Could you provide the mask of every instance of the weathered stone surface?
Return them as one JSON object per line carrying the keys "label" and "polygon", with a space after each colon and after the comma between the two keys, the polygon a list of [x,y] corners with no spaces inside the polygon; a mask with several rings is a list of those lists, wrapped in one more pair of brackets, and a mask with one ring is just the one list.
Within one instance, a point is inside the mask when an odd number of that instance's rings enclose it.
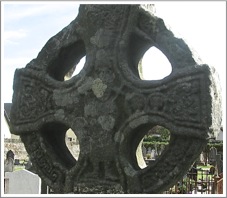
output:
{"label": "weathered stone surface", "polygon": [[[15,71],[13,104],[11,114],[12,127],[11,132],[21,136],[34,167],[41,178],[57,193],[160,193],[172,185],[181,178],[200,153],[208,138],[220,125],[221,120],[220,95],[216,88],[213,71],[208,65],[199,65],[193,57],[192,52],[182,39],[175,38],[172,32],[168,30],[162,20],[138,5],[81,5],[78,17],[68,26],[48,41],[35,59],[28,63],[26,67]],[[136,157],[136,151],[137,147],[148,130],[157,125],[163,126],[171,131],[171,138],[169,146],[153,164],[143,169],[139,167]],[[153,45],[164,53],[172,65],[172,73],[164,79],[155,81],[144,81],[139,78],[138,64],[144,53]],[[69,127],[74,131],[80,143],[80,153],[78,161],[72,157],[65,144],[65,134]],[[67,81],[63,81],[66,74],[86,54],[86,62],[84,68],[78,75]]]}
{"label": "weathered stone surface", "polygon": [[9,180],[8,183],[6,194],[40,194],[41,190],[41,181],[39,177],[35,174],[27,170],[18,170],[11,173],[6,173],[5,176],[6,180]]}

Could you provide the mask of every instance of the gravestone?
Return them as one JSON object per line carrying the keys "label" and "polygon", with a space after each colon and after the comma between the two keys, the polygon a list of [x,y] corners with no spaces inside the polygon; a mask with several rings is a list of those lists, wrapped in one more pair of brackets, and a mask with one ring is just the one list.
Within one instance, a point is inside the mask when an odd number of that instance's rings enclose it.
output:
{"label": "gravestone", "polygon": [[20,165],[20,160],[19,159],[15,159],[14,164],[15,165]]}
{"label": "gravestone", "polygon": [[38,175],[26,170],[19,170],[17,171],[12,172],[8,172],[5,174],[5,178],[7,181],[6,185],[9,185],[4,189],[7,189],[5,193],[6,194],[40,194],[41,186],[41,180]]}
{"label": "gravestone", "polygon": [[12,150],[9,150],[6,155],[6,158],[4,162],[4,172],[13,172],[14,168],[14,154]]}
{"label": "gravestone", "polygon": [[151,159],[155,159],[156,157],[156,153],[155,149],[152,149],[150,155],[151,155]]}
{"label": "gravestone", "polygon": [[217,175],[218,175],[222,173],[223,173],[223,161],[221,160],[221,156],[222,155],[218,154],[216,156],[216,163]]}
{"label": "gravestone", "polygon": [[[197,158],[207,143],[208,137],[213,137],[216,130],[220,128],[221,116],[221,104],[215,69],[205,64],[199,64],[195,58],[194,54],[183,40],[175,37],[171,31],[167,29],[163,20],[155,16],[146,6],[138,5],[100,5],[81,5],[76,19],[47,42],[36,58],[27,64],[25,68],[16,70],[14,78],[14,90],[11,114],[11,132],[20,136],[24,143],[36,172],[55,193],[105,193],[109,194],[122,193],[160,193],[172,186],[185,174],[191,165]],[[169,130],[171,134],[169,145],[157,160],[144,168],[139,167],[138,162],[143,155],[136,152],[140,142],[150,129],[157,125],[162,126]],[[139,79],[138,64],[146,51],[153,46],[158,48],[168,59],[172,67],[172,73],[163,79],[155,81],[146,81]],[[65,135],[69,127],[73,130],[79,140],[80,152],[78,161],[71,155],[65,143]],[[74,67],[84,55],[87,61],[80,73],[68,81],[64,81],[64,77],[70,69]]]}
{"label": "gravestone", "polygon": [[207,164],[206,163],[206,154],[203,150],[203,153],[202,151],[200,155],[199,162],[203,165]]}
{"label": "gravestone", "polygon": [[143,144],[142,146],[142,150],[143,158],[145,158],[147,153],[147,149],[146,148]]}
{"label": "gravestone", "polygon": [[213,148],[210,148],[209,157],[209,163],[214,166],[216,166],[216,162],[217,150],[215,147],[211,147]]}
{"label": "gravestone", "polygon": [[150,155],[152,151],[150,146],[149,148],[148,146],[147,154],[149,154]]}

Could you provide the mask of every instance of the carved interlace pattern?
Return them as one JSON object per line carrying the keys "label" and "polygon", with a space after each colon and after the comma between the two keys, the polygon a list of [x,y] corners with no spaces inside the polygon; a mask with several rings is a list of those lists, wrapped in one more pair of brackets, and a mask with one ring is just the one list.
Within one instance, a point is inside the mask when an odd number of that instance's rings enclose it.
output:
{"label": "carved interlace pattern", "polygon": [[[212,128],[213,114],[214,109],[219,110],[219,105],[213,102],[213,95],[217,100],[218,96],[217,90],[213,88],[212,73],[209,66],[197,64],[193,57],[192,52],[183,40],[174,37],[173,33],[166,28],[164,21],[138,5],[82,5],[78,17],[68,26],[49,40],[37,57],[24,68],[16,71],[14,81],[14,93],[11,114],[11,132],[21,136],[35,169],[42,179],[57,193],[161,193],[176,182],[187,170],[200,153]],[[156,162],[141,170],[136,160],[136,148],[148,130],[156,125],[161,125],[170,130],[171,134],[170,144]],[[158,81],[144,81],[139,78],[137,66],[145,51],[153,45],[162,51],[172,65],[172,73],[167,77]],[[80,146],[80,154],[77,162],[72,156],[65,146],[65,133],[68,128],[72,129],[79,140]],[[66,82],[60,81],[69,68],[68,64],[78,60],[86,54],[86,63],[81,73]],[[217,116],[216,121],[217,126],[221,119]]]}

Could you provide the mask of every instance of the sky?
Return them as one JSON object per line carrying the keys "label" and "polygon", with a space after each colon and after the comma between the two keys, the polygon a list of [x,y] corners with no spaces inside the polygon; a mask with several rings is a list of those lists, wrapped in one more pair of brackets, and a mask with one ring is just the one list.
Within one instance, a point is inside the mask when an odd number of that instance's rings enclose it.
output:
{"label": "sky", "polygon": [[[1,51],[2,55],[1,66],[1,98],[4,103],[12,101],[12,89],[14,72],[16,68],[22,68],[34,58],[36,57],[49,38],[55,35],[77,17],[79,4],[77,2],[70,2],[62,1],[55,2],[3,2],[1,8],[1,22],[2,26],[1,33]],[[173,32],[176,36],[185,40],[188,45],[194,49],[201,58],[203,62],[216,68],[219,74],[223,100],[226,101],[226,58],[226,2],[222,1],[211,1],[171,2],[153,1],[150,3],[155,4],[156,15],[162,18],[166,24]],[[144,79],[148,80],[153,79],[153,80],[160,79],[171,73],[171,67],[168,61],[160,51],[152,47],[144,56],[143,63]],[[152,67],[148,67],[147,61],[151,65],[155,65]],[[225,110],[225,101],[222,108]],[[226,120],[224,111],[223,120]],[[82,61],[81,68],[84,62]]]}

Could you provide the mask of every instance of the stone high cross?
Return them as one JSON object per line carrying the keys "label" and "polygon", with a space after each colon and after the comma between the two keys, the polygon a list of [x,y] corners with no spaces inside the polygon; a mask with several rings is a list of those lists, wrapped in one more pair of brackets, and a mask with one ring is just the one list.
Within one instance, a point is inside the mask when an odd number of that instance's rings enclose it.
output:
{"label": "stone high cross", "polygon": [[[14,91],[11,118],[12,123],[11,132],[20,136],[32,161],[34,167],[41,178],[57,193],[161,193],[176,183],[185,173],[198,156],[207,142],[207,138],[220,126],[221,118],[220,96],[215,81],[215,72],[210,66],[197,63],[192,52],[183,40],[176,38],[172,32],[167,29],[162,19],[155,16],[146,7],[138,5],[80,5],[79,16],[61,31],[49,40],[34,60],[27,64],[25,68],[16,70],[14,80]],[[135,150],[149,129],[157,125],[162,126],[170,130],[171,134],[169,145],[155,162],[143,169],[139,167]],[[171,63],[172,73],[164,79],[147,81],[141,80],[138,73],[138,64],[145,52],[153,46],[161,50]],[[72,128],[79,140],[80,150],[78,161],[74,159],[65,144],[65,135],[68,128]],[[69,80],[64,82],[64,75],[86,55],[86,62],[81,72]]]}

